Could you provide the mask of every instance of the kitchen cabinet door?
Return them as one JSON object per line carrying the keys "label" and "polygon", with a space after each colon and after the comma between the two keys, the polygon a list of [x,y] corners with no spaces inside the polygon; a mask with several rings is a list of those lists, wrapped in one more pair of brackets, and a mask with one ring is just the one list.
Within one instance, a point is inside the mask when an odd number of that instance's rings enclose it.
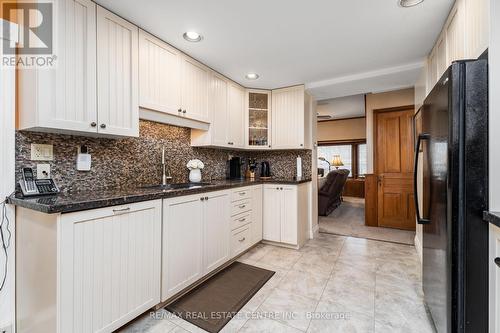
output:
{"label": "kitchen cabinet door", "polygon": [[54,31],[54,53],[57,57],[54,68],[24,69],[17,71],[19,80],[19,129],[42,129],[49,132],[66,132],[97,133],[97,124],[96,63],[96,4],[89,0],[61,0],[53,3],[54,7],[54,24],[58,27]]}
{"label": "kitchen cabinet door", "polygon": [[466,50],[467,58],[473,59],[477,58],[488,48],[489,44],[490,16],[490,0],[465,0],[465,11],[466,15],[465,19],[466,41]]}
{"label": "kitchen cabinet door", "polygon": [[164,200],[163,207],[162,272],[162,281],[161,300],[164,301],[196,281],[203,276],[204,271],[202,265],[203,260],[202,256],[203,232],[203,205],[199,195],[194,195]]}
{"label": "kitchen cabinet door", "polygon": [[226,79],[214,73],[211,75],[210,86],[210,95],[209,99],[210,103],[211,121],[210,127],[211,135],[211,143],[216,146],[228,146],[229,128],[228,124],[229,120],[228,111],[228,83]]}
{"label": "kitchen cabinet door", "polygon": [[258,243],[262,240],[263,236],[263,189],[262,185],[258,185],[260,186],[255,186],[251,188],[252,212],[252,216],[251,214],[252,220],[251,228],[252,236],[252,244]]}
{"label": "kitchen cabinet door", "polygon": [[59,224],[60,234],[58,281],[58,290],[59,332],[111,332],[160,302],[161,231],[161,200],[157,200],[61,215]]}
{"label": "kitchen cabinet door", "polygon": [[281,192],[278,185],[264,185],[264,189],[263,214],[263,239],[268,241],[281,242],[281,223],[282,197]]}
{"label": "kitchen cabinet door", "polygon": [[305,113],[304,86],[299,86],[272,90],[272,143],[271,145],[273,149],[300,149],[304,147]]}
{"label": "kitchen cabinet door", "polygon": [[180,62],[181,52],[153,36],[141,30],[139,34],[139,70],[140,92],[140,107],[176,115],[180,115],[180,111],[181,103],[180,99],[181,95],[180,90]]}
{"label": "kitchen cabinet door", "polygon": [[446,70],[448,66],[447,45],[446,35],[447,34],[443,33],[442,34],[436,45],[436,53],[437,72],[436,83]]}
{"label": "kitchen cabinet door", "polygon": [[181,58],[181,79],[182,83],[181,88],[181,95],[182,113],[184,117],[204,122],[208,122],[208,89],[209,85],[208,83],[210,71],[207,67],[198,62],[184,55]]}
{"label": "kitchen cabinet door", "polygon": [[203,242],[204,274],[207,274],[223,264],[229,260],[230,212],[230,198],[228,192],[214,192],[207,194],[203,203],[203,215],[204,219],[203,224]]}
{"label": "kitchen cabinet door", "polygon": [[451,65],[452,61],[461,60],[465,58],[465,26],[464,22],[465,18],[465,10],[463,1],[458,1],[450,14],[446,28],[447,52],[447,66]]}
{"label": "kitchen cabinet door", "polygon": [[[296,186],[280,186],[281,202],[282,209],[281,220],[281,242],[294,245],[297,245],[298,217],[297,214],[298,209],[297,208],[298,203],[297,200],[297,190]],[[301,203],[305,205],[307,203]]]}
{"label": "kitchen cabinet door", "polygon": [[99,133],[121,136],[139,136],[139,108],[138,101],[139,97],[138,76],[138,28],[129,22],[99,6],[97,6],[97,74],[98,80],[97,91],[98,101],[97,105],[99,120],[98,129]]}
{"label": "kitchen cabinet door", "polygon": [[500,266],[495,261],[496,258],[500,258],[500,228],[490,223],[489,232],[490,237],[489,244],[489,260],[490,264],[489,271],[489,293],[490,297],[489,302],[489,311],[490,309],[489,318],[489,332],[500,332]]}
{"label": "kitchen cabinet door", "polygon": [[245,90],[241,87],[233,83],[228,83],[228,96],[229,132],[228,143],[230,147],[239,148],[244,148],[245,144],[244,140],[245,134],[245,120],[244,116],[245,100]]}

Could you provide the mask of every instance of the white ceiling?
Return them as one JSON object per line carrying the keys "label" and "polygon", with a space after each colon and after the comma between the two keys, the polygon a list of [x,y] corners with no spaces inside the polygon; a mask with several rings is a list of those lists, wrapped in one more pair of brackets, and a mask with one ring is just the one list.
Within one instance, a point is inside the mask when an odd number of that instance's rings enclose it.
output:
{"label": "white ceiling", "polygon": [[[205,0],[175,1],[155,0],[96,0],[96,2],[122,16],[246,87],[265,88],[275,88],[304,83],[318,99],[322,99],[351,94],[411,86],[415,81],[417,71],[414,67],[420,67],[422,59],[429,53],[454,1],[450,0],[427,0],[421,5],[411,8],[400,8],[395,0],[319,0],[301,1],[279,0],[258,0],[246,1],[224,0],[209,1]],[[182,33],[191,30],[200,32],[205,38],[201,43],[188,43],[182,37]],[[247,72],[257,72],[261,77],[255,81],[248,81],[244,77]],[[386,83],[378,85],[377,74],[384,74]],[[364,85],[361,91],[355,91],[359,85]],[[352,83],[353,79],[362,83]]]}
{"label": "white ceiling", "polygon": [[325,116],[330,116],[330,119],[340,119],[356,117],[361,117],[365,116],[365,97],[362,93],[361,95],[356,95],[337,98],[325,100],[323,100],[318,103],[317,110],[318,115]]}

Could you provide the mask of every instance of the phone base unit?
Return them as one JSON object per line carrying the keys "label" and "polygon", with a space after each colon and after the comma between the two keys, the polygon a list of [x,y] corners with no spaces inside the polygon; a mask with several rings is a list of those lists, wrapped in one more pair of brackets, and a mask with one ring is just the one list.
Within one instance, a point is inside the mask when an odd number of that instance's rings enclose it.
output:
{"label": "phone base unit", "polygon": [[22,192],[24,196],[32,196],[49,195],[61,192],[53,180],[54,179],[35,179],[33,171],[31,168],[23,168],[22,173],[23,179],[19,181],[20,187]]}

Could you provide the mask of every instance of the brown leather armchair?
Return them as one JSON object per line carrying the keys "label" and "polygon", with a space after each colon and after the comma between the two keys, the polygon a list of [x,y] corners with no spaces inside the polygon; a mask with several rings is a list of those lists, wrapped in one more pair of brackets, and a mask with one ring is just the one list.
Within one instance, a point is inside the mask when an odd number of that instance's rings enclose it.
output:
{"label": "brown leather armchair", "polygon": [[339,169],[330,172],[327,176],[327,179],[325,183],[321,188],[318,193],[318,212],[320,216],[327,216],[332,212],[341,204],[342,200],[342,192],[347,179],[349,174],[349,170],[343,169]]}

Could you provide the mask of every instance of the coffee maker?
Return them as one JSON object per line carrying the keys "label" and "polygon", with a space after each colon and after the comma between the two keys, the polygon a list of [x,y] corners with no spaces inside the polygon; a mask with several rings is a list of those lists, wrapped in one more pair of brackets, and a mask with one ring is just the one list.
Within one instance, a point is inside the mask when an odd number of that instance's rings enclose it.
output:
{"label": "coffee maker", "polygon": [[240,157],[234,156],[229,159],[227,169],[227,178],[232,179],[242,179],[242,171],[241,171],[243,163],[243,159]]}

